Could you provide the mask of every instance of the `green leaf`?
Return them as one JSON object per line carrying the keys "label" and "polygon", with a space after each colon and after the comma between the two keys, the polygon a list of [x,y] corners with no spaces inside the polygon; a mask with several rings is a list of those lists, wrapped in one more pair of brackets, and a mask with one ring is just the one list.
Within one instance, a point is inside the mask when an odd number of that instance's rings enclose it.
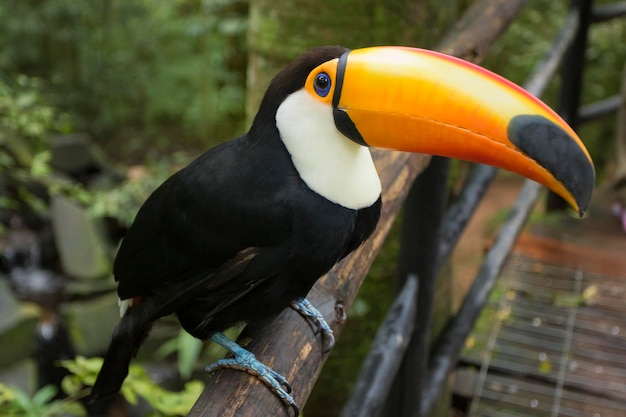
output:
{"label": "green leaf", "polygon": [[43,151],[36,154],[33,158],[31,162],[30,172],[33,177],[43,177],[49,175],[51,171],[50,161],[51,159],[51,151]]}
{"label": "green leaf", "polygon": [[83,389],[84,385],[80,377],[75,375],[71,374],[70,375],[66,375],[63,379],[61,383],[61,387],[63,391],[69,395],[76,395]]}
{"label": "green leaf", "polygon": [[14,400],[13,402],[22,410],[27,411],[30,407],[30,399],[25,393],[20,390],[15,389],[14,391],[13,389]]}
{"label": "green leaf", "polygon": [[103,362],[102,358],[91,358],[89,359],[79,355],[72,360],[64,360],[60,361],[61,365],[72,373],[79,376],[84,374],[89,373],[90,369],[89,363],[94,361],[99,363],[99,367],[101,367]]}
{"label": "green leaf", "polygon": [[87,414],[85,408],[77,401],[73,401],[64,400],[60,401],[55,401],[50,408],[49,412],[47,415],[56,417],[59,416],[66,417],[70,417],[86,416]]}
{"label": "green leaf", "polygon": [[32,403],[36,405],[43,406],[50,402],[54,397],[58,393],[57,388],[52,385],[46,385],[38,390],[32,397]]}
{"label": "green leaf", "polygon": [[177,336],[176,338],[172,338],[168,340],[161,344],[157,350],[153,353],[154,358],[158,360],[162,360],[171,354],[173,354],[178,349],[179,341]]}
{"label": "green leaf", "polygon": [[178,367],[179,373],[183,379],[188,379],[193,371],[198,360],[202,347],[202,342],[181,329],[178,338]]}
{"label": "green leaf", "polygon": [[[60,361],[61,366],[62,366],[68,370],[77,377],[79,381],[85,385],[94,385],[96,377],[102,366],[103,360],[101,357],[88,358],[78,355],[74,360],[66,360]],[[72,382],[68,382],[71,387]]]}

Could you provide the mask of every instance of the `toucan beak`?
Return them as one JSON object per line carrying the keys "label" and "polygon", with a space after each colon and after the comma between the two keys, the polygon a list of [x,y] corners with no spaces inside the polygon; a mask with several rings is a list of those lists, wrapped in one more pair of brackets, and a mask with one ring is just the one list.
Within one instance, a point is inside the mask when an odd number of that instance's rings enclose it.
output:
{"label": "toucan beak", "polygon": [[332,104],[335,123],[338,129],[352,140],[367,146],[451,157],[492,165],[515,172],[543,184],[561,196],[581,215],[589,204],[595,179],[594,166],[587,150],[578,136],[560,117],[545,104],[516,85],[491,72],[468,62],[432,51],[400,47],[374,47],[348,51],[331,65],[336,65]]}

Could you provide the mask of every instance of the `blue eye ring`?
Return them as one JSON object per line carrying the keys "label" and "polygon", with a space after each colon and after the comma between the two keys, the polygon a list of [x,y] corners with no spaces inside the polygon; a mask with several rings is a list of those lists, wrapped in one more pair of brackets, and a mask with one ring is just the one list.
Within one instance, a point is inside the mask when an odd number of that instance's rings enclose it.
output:
{"label": "blue eye ring", "polygon": [[330,76],[326,72],[321,72],[315,77],[314,84],[314,88],[316,93],[321,97],[326,97],[330,91],[332,83]]}

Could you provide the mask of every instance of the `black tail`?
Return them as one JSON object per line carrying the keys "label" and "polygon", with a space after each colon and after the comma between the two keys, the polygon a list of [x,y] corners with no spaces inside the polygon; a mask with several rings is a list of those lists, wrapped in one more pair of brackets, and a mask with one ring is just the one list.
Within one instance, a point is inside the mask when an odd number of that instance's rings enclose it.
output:
{"label": "black tail", "polygon": [[[130,308],[115,328],[104,362],[93,387],[89,399],[89,403],[94,404],[104,397],[117,393],[128,373],[128,368],[131,360],[135,355],[140,345],[147,337],[153,322],[159,318],[175,312],[182,304],[195,297],[199,291],[206,291],[207,285],[216,275],[205,271],[201,271],[176,284],[168,285],[152,291],[149,297],[142,297],[140,302]],[[246,266],[254,257],[255,253],[249,250],[243,250],[233,260],[226,263],[220,270],[226,279]]]}
{"label": "black tail", "polygon": [[148,335],[151,326],[143,326],[139,328],[129,325],[131,315],[127,314],[118,324],[113,333],[112,340],[105,355],[104,362],[93,387],[90,395],[89,402],[93,404],[105,397],[117,393],[120,389],[122,384],[127,375],[130,362],[137,352],[138,348]]}

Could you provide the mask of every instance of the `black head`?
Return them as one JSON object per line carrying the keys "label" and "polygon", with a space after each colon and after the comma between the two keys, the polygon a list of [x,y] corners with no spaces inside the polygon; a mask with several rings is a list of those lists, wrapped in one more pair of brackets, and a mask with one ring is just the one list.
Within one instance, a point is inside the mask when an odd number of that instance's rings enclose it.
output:
{"label": "black head", "polygon": [[341,46],[321,46],[310,49],[299,56],[292,61],[274,77],[268,88],[260,105],[259,110],[256,116],[251,131],[255,126],[264,122],[269,122],[273,123],[278,108],[287,96],[303,88],[310,72],[322,63],[339,57],[349,49]]}

